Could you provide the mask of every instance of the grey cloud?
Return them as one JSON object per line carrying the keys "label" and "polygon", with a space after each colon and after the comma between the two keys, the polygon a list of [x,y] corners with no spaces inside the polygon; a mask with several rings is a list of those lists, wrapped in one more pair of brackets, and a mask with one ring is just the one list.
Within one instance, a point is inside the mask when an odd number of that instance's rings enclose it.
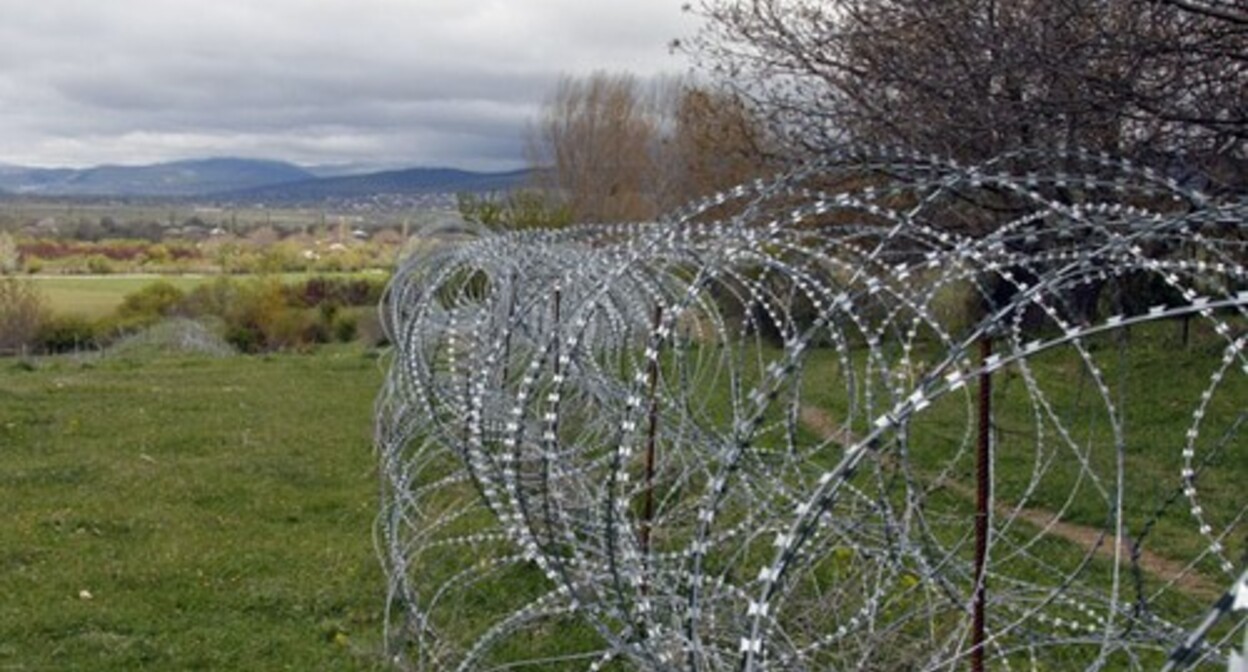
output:
{"label": "grey cloud", "polygon": [[168,158],[236,153],[309,162],[381,161],[505,168],[522,164],[522,130],[560,74],[626,68],[642,74],[681,70],[685,64],[666,53],[665,41],[689,30],[676,0],[456,2],[439,0],[218,0],[209,3],[178,0],[130,0],[114,3],[73,0],[4,0],[5,21],[0,22],[0,132],[6,139],[0,161],[46,164],[133,163]]}

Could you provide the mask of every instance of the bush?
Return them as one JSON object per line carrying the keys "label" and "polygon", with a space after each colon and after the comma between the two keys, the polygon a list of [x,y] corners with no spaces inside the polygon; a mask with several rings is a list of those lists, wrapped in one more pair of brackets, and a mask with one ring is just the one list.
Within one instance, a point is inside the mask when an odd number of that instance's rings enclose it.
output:
{"label": "bush", "polygon": [[107,257],[99,254],[95,254],[87,258],[86,263],[87,272],[94,274],[110,274],[114,272],[115,268],[114,263]]}
{"label": "bush", "polygon": [[269,350],[305,349],[311,345],[325,340],[324,331],[307,312],[283,306],[272,313],[261,314],[258,325],[263,338],[264,349]]}
{"label": "bush", "polygon": [[286,286],[275,278],[261,278],[245,281],[222,278],[200,285],[184,296],[173,287],[161,290],[146,287],[117,314],[123,330],[145,325],[125,321],[134,315],[175,314],[195,317],[214,316],[221,319],[226,340],[240,351],[252,353],[283,349],[302,349],[317,343],[354,341],[363,334],[370,341],[380,340],[379,330],[359,317],[365,305],[370,315],[384,290],[385,282],[383,278],[337,278],[316,277]]}
{"label": "bush", "polygon": [[300,283],[290,286],[290,300],[292,304],[307,308],[317,307],[329,303],[341,306],[375,306],[380,300],[385,288],[386,280],[382,278],[349,278],[317,276]]}
{"label": "bush", "polygon": [[346,343],[354,341],[358,334],[358,321],[356,316],[350,313],[342,312],[337,315],[332,323],[332,333],[335,341]]}
{"label": "bush", "polygon": [[511,192],[502,196],[494,195],[481,196],[470,193],[457,193],[457,209],[464,219],[495,229],[545,229],[566,227],[574,221],[572,208],[551,198],[545,192],[526,190]]}
{"label": "bush", "polygon": [[245,283],[232,283],[235,290],[220,314],[227,324],[227,339],[236,347],[245,352],[255,352],[274,349],[282,346],[278,342],[284,342],[290,330],[284,323],[288,322],[281,314],[287,310],[281,285],[275,279],[258,279]]}
{"label": "bush", "polygon": [[201,284],[195,287],[182,301],[178,311],[193,316],[201,316],[210,315],[224,318],[226,314],[238,300],[239,290],[238,284],[224,277],[219,277],[213,281]]}
{"label": "bush", "polygon": [[220,317],[225,323],[226,339],[235,347],[244,352],[257,352],[293,348],[301,348],[324,338],[318,334],[317,322],[305,310],[288,304],[286,290],[279,280],[272,278],[261,278],[245,282],[232,282],[223,280],[195,289],[181,305],[191,315],[212,315]]}
{"label": "bush", "polygon": [[243,353],[253,353],[261,351],[263,343],[263,337],[259,330],[252,325],[227,325],[225,336],[227,343]]}
{"label": "bush", "polygon": [[174,313],[185,298],[185,293],[170,283],[162,280],[148,285],[124,297],[122,304],[117,309],[118,316],[126,320],[153,323]]}
{"label": "bush", "polygon": [[48,314],[44,298],[30,281],[5,276],[0,278],[0,353],[14,353],[22,351],[33,345],[40,328]]}
{"label": "bush", "polygon": [[37,333],[36,340],[39,349],[46,353],[74,352],[86,348],[94,348],[98,345],[97,328],[96,324],[86,318],[76,315],[56,315],[46,320],[40,327]]}

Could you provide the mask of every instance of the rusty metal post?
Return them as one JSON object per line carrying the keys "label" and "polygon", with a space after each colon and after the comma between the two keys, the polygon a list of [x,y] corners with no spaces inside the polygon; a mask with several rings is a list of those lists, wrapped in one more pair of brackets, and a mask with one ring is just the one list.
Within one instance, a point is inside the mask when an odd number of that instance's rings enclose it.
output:
{"label": "rusty metal post", "polygon": [[[641,550],[644,558],[648,558],[650,549],[651,526],[654,513],[654,482],[658,420],[659,416],[658,398],[659,364],[657,354],[657,338],[656,341],[656,356],[649,362],[648,371],[649,399],[647,441],[644,460],[644,482],[642,518],[639,533]],[[662,320],[662,305],[655,307],[653,323],[656,335]]]}
{"label": "rusty metal post", "polygon": [[981,370],[978,388],[978,438],[976,456],[976,491],[974,579],[971,667],[972,672],[984,672],[986,616],[986,564],[991,496],[991,423],[992,419],[991,400],[991,373],[987,368],[993,349],[992,336],[985,334],[979,339],[979,350]]}

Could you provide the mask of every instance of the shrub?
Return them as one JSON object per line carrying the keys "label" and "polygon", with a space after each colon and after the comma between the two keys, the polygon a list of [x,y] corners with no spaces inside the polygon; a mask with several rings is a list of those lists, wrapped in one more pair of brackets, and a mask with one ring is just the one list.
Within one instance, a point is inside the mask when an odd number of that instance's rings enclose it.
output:
{"label": "shrub", "polygon": [[563,228],[574,221],[573,211],[568,205],[560,203],[540,191],[525,190],[511,192],[503,196],[495,195],[480,196],[469,193],[457,193],[457,209],[464,219],[497,229]]}
{"label": "shrub", "polygon": [[227,301],[218,314],[227,324],[227,339],[236,347],[245,352],[256,352],[279,347],[273,342],[279,331],[286,332],[284,328],[279,327],[280,315],[286,308],[280,283],[271,279],[257,279],[246,283],[230,283],[233,291],[227,295]]}
{"label": "shrub", "polygon": [[243,353],[253,353],[258,352],[262,349],[263,337],[258,328],[250,325],[227,325],[225,336],[227,343]]}
{"label": "shrub", "polygon": [[334,340],[340,342],[347,343],[355,340],[358,334],[358,321],[356,315],[346,312],[341,312],[335,318],[332,323],[332,331]]}
{"label": "shrub", "polygon": [[153,323],[164,317],[172,315],[186,297],[185,293],[170,283],[162,280],[150,284],[124,297],[122,304],[117,309],[118,316],[124,319],[139,322]]}
{"label": "shrub", "polygon": [[218,281],[193,292],[183,304],[193,315],[216,315],[225,322],[226,339],[235,347],[244,352],[258,352],[271,350],[303,347],[319,339],[315,320],[305,310],[289,306],[284,286],[276,278],[260,278],[245,282]]}
{"label": "shrub", "polygon": [[306,349],[310,344],[324,341],[324,332],[310,315],[303,311],[282,306],[272,313],[262,313],[259,325],[264,342],[264,350]]}
{"label": "shrub", "polygon": [[290,287],[290,303],[308,308],[321,306],[327,303],[343,306],[376,306],[384,291],[386,282],[385,278],[350,278],[317,276]]}
{"label": "shrub", "polygon": [[40,326],[35,339],[40,350],[46,353],[74,352],[86,348],[95,348],[98,344],[97,325],[86,318],[76,315],[56,315],[49,318]]}
{"label": "shrub", "polygon": [[276,277],[239,281],[222,278],[199,286],[180,299],[172,309],[174,313],[195,317],[216,316],[223,320],[225,337],[238,350],[250,353],[281,349],[302,349],[317,343],[353,341],[362,334],[371,342],[380,341],[379,330],[366,322],[361,325],[360,306],[367,306],[370,315],[384,290],[385,280],[380,278],[337,278],[316,277],[291,285],[283,285]]}
{"label": "shrub", "polygon": [[0,352],[19,352],[34,344],[35,338],[42,324],[47,318],[46,302],[32,282],[5,275],[0,280]]}
{"label": "shrub", "polygon": [[87,258],[86,263],[87,272],[94,274],[109,274],[113,273],[115,268],[113,262],[107,257],[99,254],[95,254]]}
{"label": "shrub", "polygon": [[236,283],[222,276],[212,281],[198,285],[188,294],[184,298],[177,312],[195,316],[209,315],[224,318],[229,309],[238,301],[239,289]]}

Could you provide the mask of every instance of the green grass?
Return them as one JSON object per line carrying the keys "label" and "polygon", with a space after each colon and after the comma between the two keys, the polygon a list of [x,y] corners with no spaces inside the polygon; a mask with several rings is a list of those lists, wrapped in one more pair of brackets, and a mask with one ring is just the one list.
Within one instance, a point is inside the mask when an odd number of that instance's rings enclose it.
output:
{"label": "green grass", "polygon": [[373,549],[372,526],[377,507],[377,480],[371,446],[371,405],[382,376],[376,361],[353,349],[334,349],[315,355],[206,359],[102,360],[90,365],[67,359],[41,360],[32,370],[9,359],[0,363],[0,508],[0,670],[264,669],[323,670],[379,670],[385,582]]}
{"label": "green grass", "polygon": [[[1134,327],[1123,350],[1111,334],[1087,340],[1087,346],[1113,397],[1114,409],[1125,423],[1123,460],[1124,522],[1132,538],[1147,530],[1146,546],[1162,555],[1178,559],[1192,558],[1207,545],[1189,514],[1186,500],[1178,496],[1185,432],[1221,358],[1225,342],[1200,327],[1188,346],[1181,345],[1175,324],[1161,323]],[[1022,376],[1015,366],[994,375],[995,466],[997,497],[1013,503],[1034,486],[1028,505],[1054,511],[1067,507],[1064,520],[1104,530],[1107,525],[1110,505],[1089,480],[1079,461],[1083,459],[1111,490],[1117,469],[1109,414],[1088,367],[1068,347],[1030,359],[1031,370],[1049,403],[1079,447],[1075,452],[1055,441],[1056,425],[1048,418],[1038,421]],[[1209,460],[1198,478],[1201,501],[1213,521],[1226,525],[1243,504],[1241,490],[1234,485],[1248,477],[1242,434],[1233,429],[1248,391],[1248,380],[1233,366],[1210,402],[1197,447],[1198,460]],[[911,454],[920,466],[948,465],[950,450],[966,429],[967,401],[955,395],[935,405],[911,427],[918,444]],[[972,483],[973,457],[969,452],[953,466],[963,483]],[[1227,539],[1228,557],[1238,558],[1245,550],[1242,534]],[[1032,483],[1036,460],[1046,463],[1044,476]],[[1199,565],[1211,576],[1218,576],[1214,562]],[[1046,441],[1037,445],[1037,428],[1044,430]]]}
{"label": "green grass", "polygon": [[55,276],[35,276],[31,278],[35,285],[45,297],[52,312],[58,314],[74,314],[89,318],[102,318],[112,313],[122,302],[125,296],[157,281],[166,281],[186,292],[215,276],[191,275],[181,276],[135,275],[60,275]]}

